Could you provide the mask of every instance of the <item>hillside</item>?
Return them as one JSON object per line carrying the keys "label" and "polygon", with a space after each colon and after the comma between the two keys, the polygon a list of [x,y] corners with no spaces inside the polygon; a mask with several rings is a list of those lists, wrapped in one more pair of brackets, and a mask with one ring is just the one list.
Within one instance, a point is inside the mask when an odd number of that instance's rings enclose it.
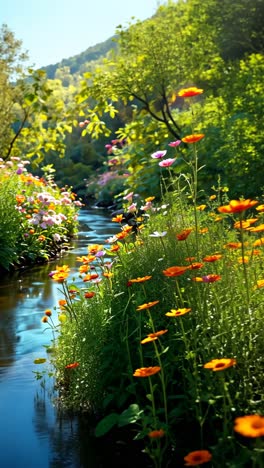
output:
{"label": "hillside", "polygon": [[73,74],[77,73],[81,73],[85,70],[82,70],[82,66],[88,62],[95,61],[104,56],[108,53],[111,49],[116,48],[116,43],[114,40],[115,36],[110,37],[110,38],[103,42],[90,47],[81,53],[71,57],[62,60],[56,64],[52,64],[42,68],[46,73],[49,79],[55,79],[56,70],[65,67],[69,67],[69,71]]}

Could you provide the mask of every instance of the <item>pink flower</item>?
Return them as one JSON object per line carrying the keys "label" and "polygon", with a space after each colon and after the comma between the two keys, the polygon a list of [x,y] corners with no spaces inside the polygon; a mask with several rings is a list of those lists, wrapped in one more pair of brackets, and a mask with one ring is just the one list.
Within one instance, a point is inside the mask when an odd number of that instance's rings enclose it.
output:
{"label": "pink flower", "polygon": [[131,192],[129,193],[125,196],[122,198],[125,200],[131,201],[134,194],[134,192]]}
{"label": "pink flower", "polygon": [[165,151],[159,151],[155,152],[150,156],[154,159],[161,159],[166,155],[167,151],[168,150],[163,150]]}
{"label": "pink flower", "polygon": [[181,140],[177,140],[172,142],[171,142],[167,145],[171,147],[176,147],[180,145],[181,144]]}
{"label": "pink flower", "polygon": [[170,166],[175,162],[176,158],[172,159],[173,158],[169,158],[164,160],[160,162],[159,161],[159,166],[162,167],[168,167]]}

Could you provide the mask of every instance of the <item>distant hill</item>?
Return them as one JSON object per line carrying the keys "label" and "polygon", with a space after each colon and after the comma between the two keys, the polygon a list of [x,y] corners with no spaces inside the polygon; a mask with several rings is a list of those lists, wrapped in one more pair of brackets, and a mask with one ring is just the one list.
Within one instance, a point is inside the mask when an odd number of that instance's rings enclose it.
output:
{"label": "distant hill", "polygon": [[54,79],[55,77],[56,70],[65,67],[69,67],[72,74],[79,73],[77,72],[83,73],[82,67],[85,63],[98,60],[99,58],[104,56],[112,49],[116,48],[117,44],[113,39],[117,36],[113,36],[103,42],[90,47],[81,53],[66,59],[62,59],[62,61],[55,64],[50,65],[40,68],[45,71],[48,79]]}

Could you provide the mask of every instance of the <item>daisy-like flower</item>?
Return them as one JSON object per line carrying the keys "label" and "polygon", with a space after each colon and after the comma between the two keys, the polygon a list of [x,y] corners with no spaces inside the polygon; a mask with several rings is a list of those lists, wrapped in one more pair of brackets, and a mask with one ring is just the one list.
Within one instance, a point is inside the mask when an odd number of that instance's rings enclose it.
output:
{"label": "daisy-like flower", "polygon": [[205,463],[209,462],[212,458],[212,457],[211,453],[207,450],[197,450],[199,451],[194,451],[189,453],[189,454],[184,457],[185,465],[186,466],[198,466]]}
{"label": "daisy-like flower", "polygon": [[178,93],[178,96],[183,97],[191,97],[202,94],[204,90],[196,87],[190,87],[188,88],[181,89]]}
{"label": "daisy-like flower", "polygon": [[156,439],[161,438],[165,436],[165,431],[162,429],[158,429],[160,430],[154,430],[148,433],[148,436],[152,439]]}
{"label": "daisy-like flower", "polygon": [[143,304],[138,306],[136,310],[138,311],[147,309],[154,306],[160,302],[161,301],[157,300],[155,301],[154,301],[146,303]]}
{"label": "daisy-like flower", "polygon": [[123,214],[120,214],[116,215],[116,216],[112,218],[112,222],[116,222],[118,223],[122,222],[123,218]]}
{"label": "daisy-like flower", "polygon": [[207,369],[211,369],[213,371],[220,371],[230,367],[232,367],[236,365],[236,359],[230,358],[222,358],[220,359],[214,359],[204,365],[203,367]]}
{"label": "daisy-like flower", "polygon": [[190,228],[188,228],[183,230],[178,234],[176,234],[177,239],[180,241],[186,240],[189,235],[192,231],[194,229]]}
{"label": "daisy-like flower", "polygon": [[170,142],[168,145],[168,146],[173,147],[177,147],[181,144],[181,140],[175,140],[177,141]]}
{"label": "daisy-like flower", "polygon": [[159,238],[157,237],[162,237],[166,236],[167,232],[167,231],[160,232],[156,231],[155,231],[151,234],[148,235],[151,237],[155,237]]}
{"label": "daisy-like flower", "polygon": [[171,317],[176,317],[184,315],[192,310],[190,309],[192,308],[182,308],[180,309],[176,309],[178,310],[172,309],[171,310],[171,311],[166,313],[165,315]]}
{"label": "daisy-like flower", "polygon": [[133,374],[133,376],[138,377],[148,377],[153,375],[157,373],[161,370],[161,367],[157,366],[153,366],[155,367],[143,367],[135,370],[135,371]]}
{"label": "daisy-like flower", "polygon": [[205,137],[205,134],[193,134],[189,135],[185,136],[187,137],[182,138],[182,141],[186,143],[195,143],[199,141]]}
{"label": "daisy-like flower", "polygon": [[244,200],[231,200],[228,205],[223,205],[225,206],[218,207],[218,211],[222,213],[239,213],[254,206],[259,203],[257,202],[259,201],[248,199]]}
{"label": "daisy-like flower", "polygon": [[161,151],[154,152],[151,156],[151,158],[156,159],[161,159],[166,155],[167,151],[168,150],[162,150],[164,151],[159,150]]}
{"label": "daisy-like flower", "polygon": [[254,247],[260,246],[264,246],[264,238],[259,238],[261,239],[257,239],[253,244]]}
{"label": "daisy-like flower", "polygon": [[189,268],[188,266],[174,266],[170,267],[165,270],[163,270],[163,274],[166,276],[170,277],[174,277],[179,276],[185,273]]}
{"label": "daisy-like flower", "polygon": [[222,258],[222,255],[220,254],[216,254],[214,255],[210,255],[203,258],[203,261],[208,262],[214,262]]}
{"label": "daisy-like flower", "polygon": [[236,418],[234,422],[234,430],[240,434],[246,437],[256,438],[264,436],[264,416],[258,415],[259,414],[254,414],[252,415],[247,415],[240,417]]}
{"label": "daisy-like flower", "polygon": [[71,363],[65,366],[66,369],[71,369],[75,368],[79,366],[79,363],[77,362],[73,362],[75,363]]}
{"label": "daisy-like flower", "polygon": [[159,166],[162,167],[170,167],[176,160],[176,158],[169,158],[164,160],[160,162],[159,161]]}
{"label": "daisy-like flower", "polygon": [[129,282],[132,283],[141,283],[146,281],[152,278],[152,276],[146,276],[142,277],[139,277],[134,279],[130,279]]}

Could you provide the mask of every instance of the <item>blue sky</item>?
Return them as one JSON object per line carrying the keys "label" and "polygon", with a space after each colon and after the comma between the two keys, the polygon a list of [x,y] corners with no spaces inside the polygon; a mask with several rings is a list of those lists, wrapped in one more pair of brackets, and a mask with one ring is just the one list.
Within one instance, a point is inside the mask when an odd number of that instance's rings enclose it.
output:
{"label": "blue sky", "polygon": [[22,41],[23,49],[28,51],[30,59],[28,64],[37,68],[58,62],[65,58],[81,53],[89,47],[108,39],[115,33],[116,26],[120,24],[126,26],[133,15],[136,19],[143,20],[152,16],[160,4],[168,3],[164,0],[43,0],[0,0],[0,26],[5,23],[14,34],[16,38]]}

